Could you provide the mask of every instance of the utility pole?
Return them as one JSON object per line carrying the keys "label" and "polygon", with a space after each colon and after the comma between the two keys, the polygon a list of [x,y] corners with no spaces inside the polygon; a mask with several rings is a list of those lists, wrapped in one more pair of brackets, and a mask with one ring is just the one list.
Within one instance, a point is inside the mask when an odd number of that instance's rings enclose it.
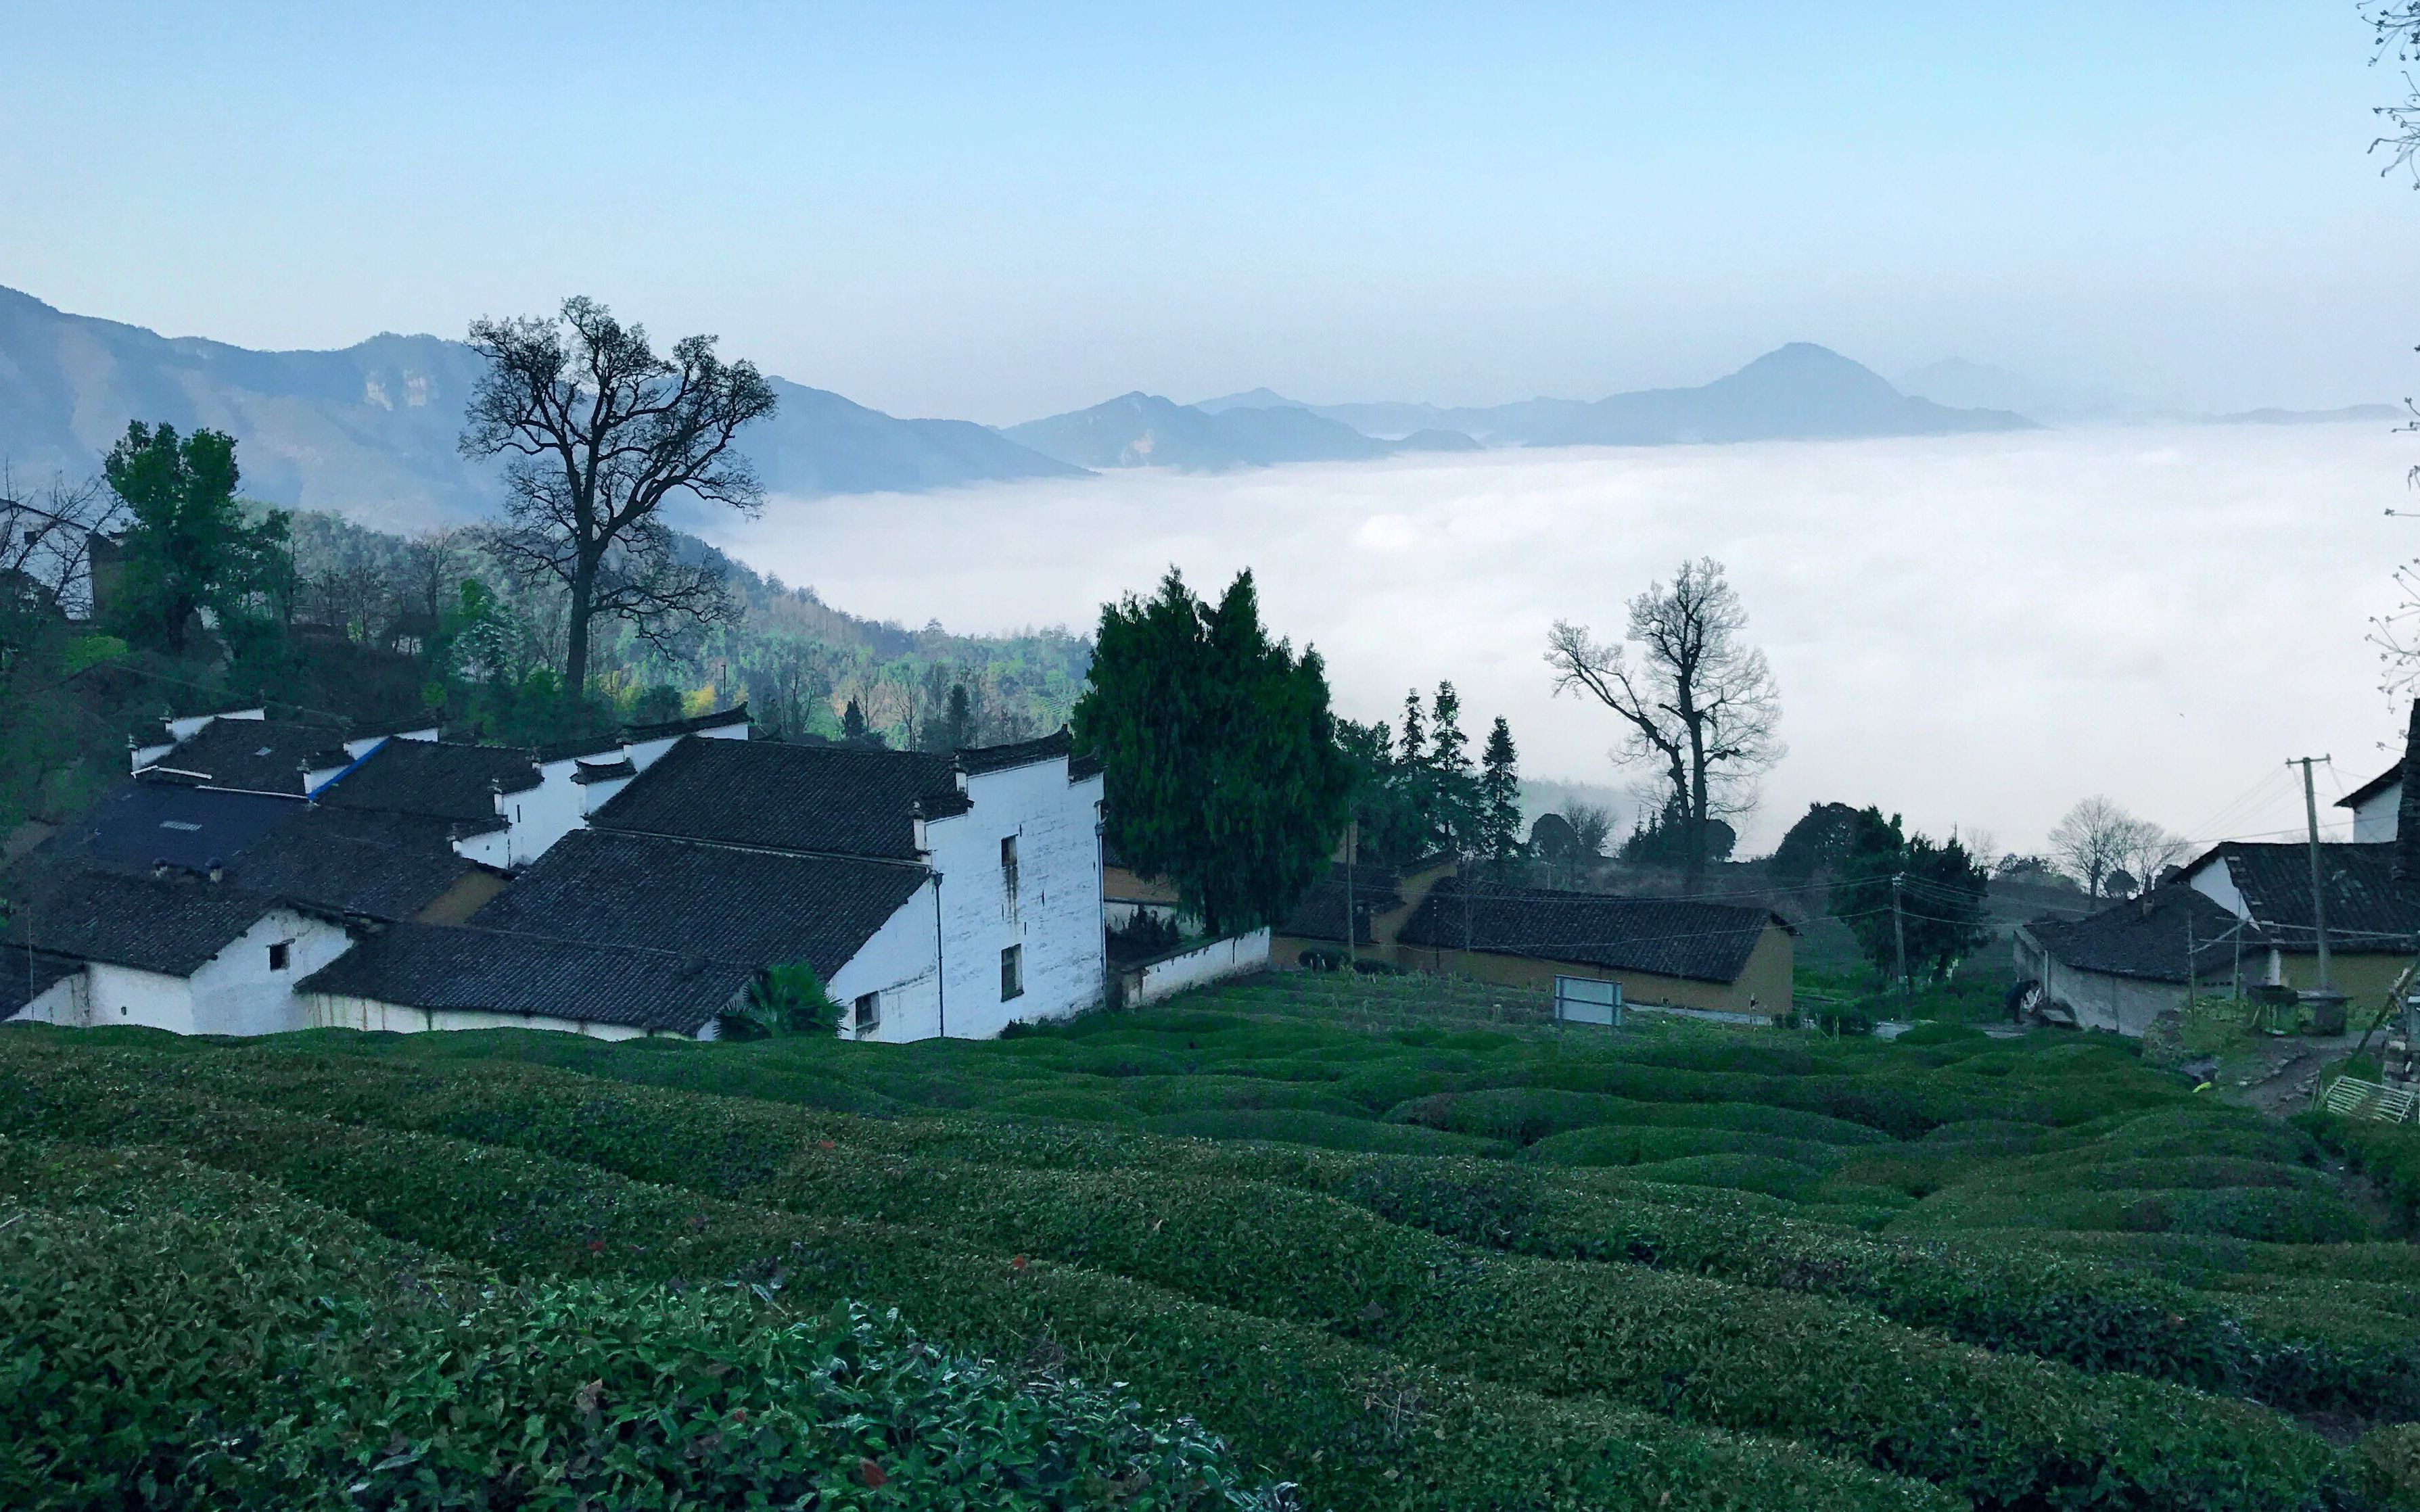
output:
{"label": "utility pole", "polygon": [[2323,756],[2319,758],[2304,757],[2287,763],[2289,766],[2298,764],[2302,767],[2305,794],[2310,872],[2313,899],[2319,991],[2332,991],[2331,959],[2328,940],[2324,881],[2312,768],[2315,761],[2325,762],[2332,758]]}
{"label": "utility pole", "polygon": [[1895,873],[1892,882],[1892,905],[1898,973],[1902,997],[1909,995],[1910,988],[1907,965],[1902,902],[1904,872]]}

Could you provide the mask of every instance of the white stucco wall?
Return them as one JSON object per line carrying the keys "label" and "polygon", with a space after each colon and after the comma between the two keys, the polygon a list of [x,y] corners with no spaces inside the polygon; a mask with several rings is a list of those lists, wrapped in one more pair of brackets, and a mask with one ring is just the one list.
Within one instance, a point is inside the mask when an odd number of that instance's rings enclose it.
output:
{"label": "white stucco wall", "polygon": [[[1098,823],[1103,782],[1097,776],[1070,783],[1064,757],[968,778],[969,812],[922,825],[934,869],[940,873],[946,1034],[955,1038],[990,1038],[1010,1023],[1061,1018],[1099,1005],[1106,986]],[[1014,999],[1001,999],[1001,951],[1021,947],[1023,993]],[[1000,852],[1001,839],[1017,838],[1018,885],[1013,899],[1006,888]]]}
{"label": "white stucco wall", "polygon": [[457,854],[472,861],[502,871],[509,869],[511,832],[508,826],[456,839],[453,847]]}
{"label": "white stucco wall", "polygon": [[2218,903],[2239,919],[2249,918],[2249,909],[2223,857],[2213,856],[2186,874],[2185,881],[2193,887]]}
{"label": "white stucco wall", "polygon": [[317,994],[305,997],[308,1026],[400,1033],[506,1028],[526,1028],[575,1033],[607,1041],[648,1037],[649,1031],[626,1026],[522,1014],[411,1008],[347,995]]}
{"label": "white stucco wall", "polygon": [[2401,782],[2397,780],[2353,808],[2352,841],[2359,843],[2384,842],[2397,839],[2398,810],[2401,795]]}
{"label": "white stucco wall", "polygon": [[74,972],[55,982],[39,994],[13,1017],[23,1020],[69,1026],[86,1026],[89,1023],[89,969]]}
{"label": "white stucco wall", "polygon": [[[828,993],[843,1009],[843,1036],[884,1042],[900,1042],[936,1037],[942,1031],[942,1013],[935,884],[928,879],[826,984]],[[850,1034],[846,1018],[857,997],[870,993],[879,995],[877,1025],[868,1033]]]}
{"label": "white stucco wall", "polygon": [[584,825],[584,788],[571,779],[577,771],[577,761],[567,758],[540,765],[540,781],[537,787],[497,795],[497,811],[507,823],[505,849],[507,868],[528,866],[571,830]]}
{"label": "white stucco wall", "polygon": [[[85,1025],[137,1025],[183,1033],[256,1035],[304,1027],[308,1016],[294,983],[339,956],[351,943],[340,926],[278,907],[187,978],[101,962],[88,963],[81,1017]],[[288,965],[281,971],[270,967],[270,947],[281,943],[288,945]]]}
{"label": "white stucco wall", "polygon": [[1178,954],[1123,973],[1121,1006],[1132,1009],[1156,1002],[1191,988],[1267,970],[1270,963],[1271,931],[1264,927],[1248,933],[1204,942]]}

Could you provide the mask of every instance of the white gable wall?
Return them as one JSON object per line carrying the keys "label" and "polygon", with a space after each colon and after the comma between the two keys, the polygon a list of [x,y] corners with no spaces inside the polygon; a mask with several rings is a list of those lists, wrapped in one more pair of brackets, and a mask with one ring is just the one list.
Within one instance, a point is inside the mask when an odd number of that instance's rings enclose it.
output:
{"label": "white gable wall", "polygon": [[[312,1021],[293,984],[350,949],[351,941],[340,926],[281,907],[272,909],[188,978],[97,961],[88,964],[79,1022],[86,1026],[134,1025],[190,1034],[257,1035],[304,1027]],[[270,947],[282,943],[288,947],[288,964],[282,971],[270,967]]]}
{"label": "white gable wall", "polygon": [[[843,1011],[843,1037],[893,1042],[934,1038],[942,1031],[939,961],[940,917],[936,912],[936,885],[929,878],[827,982],[827,991]],[[853,1036],[846,1026],[855,999],[866,994],[878,994],[878,1022],[871,1032]]]}
{"label": "white gable wall", "polygon": [[[1103,784],[1098,776],[1070,784],[1063,757],[967,778],[970,811],[923,825],[932,865],[940,874],[946,1034],[960,1038],[993,1038],[1008,1024],[1063,1017],[1098,1005],[1106,988],[1098,825]],[[1022,949],[1023,995],[1001,999],[1001,952],[1011,946]],[[1007,893],[999,843],[1011,834],[1017,838],[1018,885],[1014,899]]]}
{"label": "white gable wall", "polygon": [[575,759],[567,758],[541,764],[538,786],[497,795],[498,814],[506,820],[506,867],[515,869],[533,862],[563,836],[584,824],[583,788],[571,779],[579,768]]}
{"label": "white gable wall", "polygon": [[2388,784],[2384,789],[2353,807],[2352,841],[2359,843],[2394,841],[2397,834],[2397,820],[2401,795],[2400,779]]}

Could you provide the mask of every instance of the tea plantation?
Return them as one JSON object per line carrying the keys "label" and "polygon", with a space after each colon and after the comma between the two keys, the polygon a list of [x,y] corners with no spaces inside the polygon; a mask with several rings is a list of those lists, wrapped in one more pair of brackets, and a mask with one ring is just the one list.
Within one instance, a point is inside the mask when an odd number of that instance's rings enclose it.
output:
{"label": "tea plantation", "polygon": [[0,1030],[0,1504],[13,1506],[1490,1508],[2345,1508],[2420,1506],[2420,1256],[2404,1241],[2420,1200],[2420,1134],[2313,1118],[2287,1126],[2221,1104],[2102,1038],[1927,1028],[1893,1043],[1648,1021],[1616,1031],[1539,1026],[1534,1004],[1433,981],[1279,977],[989,1043],[598,1042],[537,1032],[198,1041],[120,1031]]}

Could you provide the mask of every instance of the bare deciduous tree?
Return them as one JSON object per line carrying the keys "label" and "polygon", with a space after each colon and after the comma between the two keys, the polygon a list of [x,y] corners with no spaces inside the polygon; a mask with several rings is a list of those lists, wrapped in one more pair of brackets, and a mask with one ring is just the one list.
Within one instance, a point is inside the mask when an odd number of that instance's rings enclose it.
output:
{"label": "bare deciduous tree", "polygon": [[1753,809],[1756,779],[1785,753],[1776,733],[1780,711],[1776,686],[1762,653],[1740,639],[1748,617],[1718,562],[1705,558],[1682,564],[1670,585],[1654,584],[1630,601],[1627,640],[1642,648],[1635,664],[1623,645],[1597,642],[1587,626],[1559,620],[1551,629],[1546,659],[1556,672],[1555,692],[1571,690],[1593,697],[1626,722],[1625,742],[1615,752],[1616,761],[1659,767],[1687,832],[1687,881],[1693,891],[1703,880],[1710,822]]}
{"label": "bare deciduous tree", "polygon": [[2048,835],[2052,856],[2095,897],[2104,896],[2116,875],[2147,887],[2157,883],[2166,870],[2186,858],[2187,841],[2152,822],[2138,818],[2102,795],[2079,801]]}
{"label": "bare deciduous tree", "polygon": [[685,337],[664,358],[653,351],[643,327],[620,325],[602,304],[578,297],[566,301],[558,316],[478,320],[469,341],[489,364],[473,390],[459,447],[470,457],[506,456],[510,524],[492,540],[500,561],[520,579],[559,582],[566,594],[565,677],[574,694],[584,688],[594,619],[618,618],[659,647],[680,629],[734,614],[719,561],[681,562],[659,511],[677,494],[754,514],[763,497],[752,466],[732,447],[739,428],[774,411],[775,394],[751,362],[722,363],[711,336]]}

